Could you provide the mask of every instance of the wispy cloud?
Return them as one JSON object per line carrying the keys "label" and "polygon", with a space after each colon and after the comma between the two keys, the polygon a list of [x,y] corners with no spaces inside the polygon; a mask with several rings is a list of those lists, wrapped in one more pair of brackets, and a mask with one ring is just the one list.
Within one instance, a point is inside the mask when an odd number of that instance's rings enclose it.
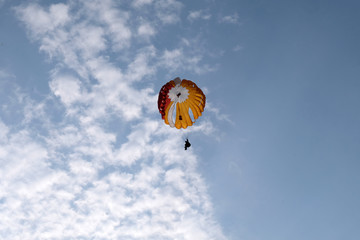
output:
{"label": "wispy cloud", "polygon": [[50,32],[48,31],[53,31],[57,27],[62,26],[70,21],[69,12],[68,14],[69,6],[62,3],[52,5],[46,9],[36,4],[30,4],[25,7],[20,7],[16,8],[17,13],[22,19],[28,29],[32,35],[32,36],[36,38],[36,36],[42,37],[44,33],[45,34]]}
{"label": "wispy cloud", "polygon": [[161,20],[162,23],[167,24],[172,24],[177,22],[181,20],[179,14],[182,7],[182,3],[178,1],[174,0],[158,0],[156,1],[155,2],[155,8],[157,17]]}
{"label": "wispy cloud", "polygon": [[6,71],[7,70],[0,69],[0,80],[12,78],[16,77],[13,75],[15,74],[12,74]]}
{"label": "wispy cloud", "polygon": [[238,52],[244,49],[243,48],[241,45],[236,45],[233,49],[234,52]]}
{"label": "wispy cloud", "polygon": [[209,13],[205,10],[199,10],[195,11],[190,11],[190,13],[188,15],[187,19],[190,21],[194,21],[200,19],[205,20],[209,20],[211,18],[211,14]]}
{"label": "wispy cloud", "polygon": [[[181,3],[174,0],[135,1],[132,6],[138,11],[145,5],[156,10],[156,19],[146,15],[140,21],[132,15],[131,9],[123,8],[115,1],[84,1],[55,4],[46,7],[33,3],[16,7],[16,14],[26,28],[31,39],[39,44],[40,50],[47,54],[54,63],[49,83],[51,93],[39,102],[25,96],[26,101],[16,101],[17,108],[21,108],[24,120],[17,125],[0,120],[0,223],[0,237],[6,239],[195,239],[226,239],[214,217],[211,201],[207,192],[207,186],[196,168],[199,158],[191,149],[185,152],[182,147],[182,137],[179,132],[164,125],[156,114],[157,91],[148,80],[162,69],[187,69],[195,73],[212,70],[203,63],[201,54],[185,56],[186,44],[174,49],[156,48],[149,37],[146,42],[132,42],[134,36],[155,36],[158,32],[150,27],[160,23],[164,25],[173,24],[180,20]],[[212,134],[212,123],[204,119],[190,131],[206,134]],[[41,129],[36,126],[33,121],[38,121]]]}
{"label": "wispy cloud", "polygon": [[156,32],[155,28],[148,23],[145,23],[141,24],[138,28],[138,35],[146,38],[153,36],[157,33]]}
{"label": "wispy cloud", "polygon": [[152,3],[154,1],[152,0],[134,0],[132,3],[133,6],[136,7],[141,7],[146,6]]}
{"label": "wispy cloud", "polygon": [[235,24],[239,24],[240,23],[239,21],[239,17],[237,13],[235,13],[231,15],[228,15],[221,17],[220,22],[227,23]]}

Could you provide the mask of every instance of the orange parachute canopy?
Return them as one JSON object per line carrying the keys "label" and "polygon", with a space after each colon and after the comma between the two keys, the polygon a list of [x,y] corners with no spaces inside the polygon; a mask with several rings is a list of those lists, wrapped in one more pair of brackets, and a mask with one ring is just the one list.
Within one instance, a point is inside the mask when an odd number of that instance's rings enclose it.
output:
{"label": "orange parachute canopy", "polygon": [[[192,125],[198,117],[202,115],[205,107],[206,98],[204,94],[200,88],[193,82],[189,80],[184,79],[182,80],[178,77],[164,85],[161,89],[159,93],[158,100],[158,108],[164,122],[172,127],[176,127],[177,129],[184,128],[184,129]],[[176,113],[175,124],[173,118],[175,107],[176,109]],[[192,120],[190,113],[191,109],[192,115],[194,120]]]}

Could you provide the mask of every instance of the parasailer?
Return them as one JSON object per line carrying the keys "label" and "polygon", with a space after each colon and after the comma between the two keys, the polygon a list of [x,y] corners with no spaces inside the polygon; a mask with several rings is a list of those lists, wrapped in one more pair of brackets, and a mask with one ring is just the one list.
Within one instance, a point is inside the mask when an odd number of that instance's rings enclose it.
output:
{"label": "parasailer", "polygon": [[187,140],[186,138],[185,143],[184,149],[187,150],[187,147],[188,149],[191,145],[188,139]]}
{"label": "parasailer", "polygon": [[[182,80],[178,77],[164,85],[161,89],[159,93],[158,100],[158,108],[164,122],[172,127],[176,127],[178,129],[184,128],[185,130],[188,126],[192,126],[195,122],[202,114],[204,110],[206,101],[206,97],[200,88],[193,82],[189,80],[184,79]],[[185,150],[191,146],[191,145],[188,139],[186,139],[185,144]],[[173,121],[175,116],[175,122]]]}

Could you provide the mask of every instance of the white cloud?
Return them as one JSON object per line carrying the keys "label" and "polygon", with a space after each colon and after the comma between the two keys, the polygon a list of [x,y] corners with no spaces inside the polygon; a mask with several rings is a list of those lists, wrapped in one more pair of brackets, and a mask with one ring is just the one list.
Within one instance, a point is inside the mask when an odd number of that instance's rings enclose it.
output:
{"label": "white cloud", "polygon": [[16,8],[16,12],[23,22],[24,22],[34,38],[39,38],[43,34],[56,28],[67,23],[69,20],[68,10],[69,10],[67,5],[60,3],[49,6],[51,8],[45,9],[40,6],[36,4],[29,4],[29,5]]}
{"label": "white cloud", "polygon": [[23,105],[24,106],[23,115],[23,124],[29,124],[34,120],[38,119],[42,119],[42,124],[47,124],[47,118],[44,117],[46,113],[45,111],[45,107],[46,107],[44,102],[36,102],[29,98],[25,98]]}
{"label": "white cloud", "polygon": [[174,24],[180,22],[180,13],[182,9],[183,5],[181,1],[173,0],[134,0],[131,4],[140,16],[147,15],[148,19],[149,20],[155,23],[159,26]]}
{"label": "white cloud", "polygon": [[14,75],[10,73],[5,70],[0,69],[0,80],[1,80],[5,79],[4,80],[9,78],[13,78],[15,77]]}
{"label": "white cloud", "polygon": [[127,70],[126,75],[127,80],[134,81],[141,81],[145,77],[154,75],[156,71],[156,66],[152,63],[154,60],[156,56],[156,51],[155,47],[153,45],[140,49],[133,60],[128,66]]}
{"label": "white cloud", "polygon": [[207,110],[213,113],[217,119],[221,121],[225,121],[229,123],[234,124],[234,123],[235,122],[230,119],[229,115],[222,113],[221,112],[219,108],[215,107],[214,107],[212,103],[208,103],[207,106]]}
{"label": "white cloud", "polygon": [[238,52],[244,49],[243,48],[241,45],[236,45],[233,49],[234,52]]}
{"label": "white cloud", "polygon": [[152,0],[134,0],[132,3],[133,6],[136,7],[142,7],[150,4],[154,1]]}
{"label": "white cloud", "polygon": [[[203,55],[197,52],[196,50],[192,51],[188,51],[184,52],[184,47],[180,47],[172,50],[165,50],[160,58],[161,66],[166,67],[172,72],[178,72],[184,70],[191,71],[200,74],[207,73],[215,70],[217,66],[210,66],[205,64],[201,64],[203,59]],[[192,48],[195,46],[191,44]]]}
{"label": "white cloud", "polygon": [[190,12],[187,18],[190,21],[192,21],[200,19],[205,20],[209,20],[211,18],[211,14],[207,13],[207,11],[203,10],[200,10],[196,11],[190,11]]}
{"label": "white cloud", "polygon": [[93,26],[89,26],[85,24],[82,23],[77,26],[77,28],[74,27],[73,31],[75,36],[73,37],[74,41],[72,44],[75,45],[74,47],[80,50],[82,55],[85,59],[95,56],[101,52],[102,51],[106,49],[106,40],[104,37],[104,31],[102,28]]}
{"label": "white cloud", "polygon": [[90,20],[94,20],[93,17],[96,16],[100,24],[104,24],[106,33],[109,34],[113,45],[113,49],[118,50],[122,49],[129,46],[132,35],[131,29],[127,26],[127,22],[129,18],[129,14],[126,12],[118,9],[115,1],[110,0],[96,0],[92,1],[83,1],[84,6],[85,8],[86,14]]}
{"label": "white cloud", "polygon": [[177,22],[180,21],[179,14],[182,7],[182,6],[181,2],[174,0],[156,0],[155,4],[156,14],[163,24],[172,24]]}
{"label": "white cloud", "polygon": [[237,13],[231,15],[229,15],[222,17],[220,21],[224,23],[239,24],[239,17]]}
{"label": "white cloud", "polygon": [[0,142],[5,141],[7,139],[7,135],[9,131],[9,129],[1,120],[0,122]]}
{"label": "white cloud", "polygon": [[158,122],[147,120],[147,121],[135,126],[134,129],[128,137],[128,142],[124,143],[116,154],[118,159],[122,165],[131,165],[136,161],[142,158],[142,159],[149,156],[153,150],[153,147],[151,143],[151,136],[159,127]]}
{"label": "white cloud", "polygon": [[66,105],[70,105],[77,101],[83,100],[82,99],[83,95],[81,92],[81,84],[79,80],[71,76],[61,76],[53,79],[50,83],[50,88],[55,95],[56,96],[60,97],[61,101]]}
{"label": "white cloud", "polygon": [[165,50],[162,57],[163,61],[163,62],[168,68],[173,69],[177,69],[184,65],[182,63],[182,61],[184,60],[183,56],[183,52],[182,49],[176,49],[172,50]]}
{"label": "white cloud", "polygon": [[156,34],[156,30],[148,23],[144,23],[140,25],[138,29],[138,35],[146,38],[153,36]]}
{"label": "white cloud", "polygon": [[[25,113],[35,109],[41,114],[28,115],[28,124],[9,126],[0,121],[0,162],[3,166],[0,170],[0,238],[9,239],[201,239],[219,240],[226,239],[213,215],[213,211],[206,184],[196,169],[199,158],[191,149],[183,151],[181,132],[164,125],[160,119],[153,119],[156,108],[157,95],[148,79],[152,79],[160,69],[186,69],[193,72],[208,71],[201,63],[202,57],[201,53],[185,54],[192,51],[183,46],[170,50],[158,49],[150,42],[135,48],[132,41],[133,35],[154,36],[159,32],[146,27],[153,26],[144,20],[139,26],[131,23],[139,23],[130,10],[121,10],[121,5],[115,1],[82,1],[77,4],[57,4],[44,7],[36,4],[22,5],[16,8],[17,15],[27,28],[30,38],[38,43],[41,51],[47,53],[55,64],[51,75],[49,96],[41,101],[30,100],[26,95],[17,104],[17,108],[23,108]],[[179,14],[182,4],[174,0],[142,1],[133,2],[135,7],[152,5],[161,24],[177,23]],[[188,131],[209,134],[213,132],[213,124],[205,119]],[[54,121],[48,113],[55,104],[61,104],[63,111],[59,108],[56,113],[60,117]],[[36,120],[45,123],[43,132],[29,123]],[[34,14],[39,14],[39,19],[35,19]],[[116,55],[127,55],[118,59]]]}

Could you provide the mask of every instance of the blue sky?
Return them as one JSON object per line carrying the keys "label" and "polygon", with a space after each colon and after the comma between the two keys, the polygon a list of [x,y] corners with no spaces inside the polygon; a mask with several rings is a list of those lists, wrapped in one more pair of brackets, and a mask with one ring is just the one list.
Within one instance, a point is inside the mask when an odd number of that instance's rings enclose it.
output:
{"label": "blue sky", "polygon": [[[359,239],[360,131],[360,52],[359,3],[355,1],[219,1],[215,0],[181,1],[172,0],[16,1],[0,0],[0,237],[6,239],[203,239],[251,240]],[[157,110],[157,94],[162,85],[177,76],[195,81],[208,97],[204,115],[187,131],[179,131],[164,124]],[[183,150],[183,137],[189,137],[192,145],[188,151]]]}

